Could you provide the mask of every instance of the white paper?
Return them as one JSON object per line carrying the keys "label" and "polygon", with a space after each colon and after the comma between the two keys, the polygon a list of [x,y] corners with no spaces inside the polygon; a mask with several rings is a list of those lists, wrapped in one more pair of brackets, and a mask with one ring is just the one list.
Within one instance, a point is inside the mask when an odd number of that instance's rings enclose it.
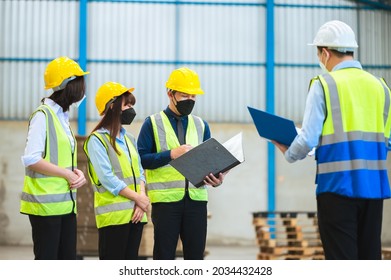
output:
{"label": "white paper", "polygon": [[242,142],[242,132],[239,133],[228,140],[222,144],[239,162],[243,162],[244,160],[244,156]]}

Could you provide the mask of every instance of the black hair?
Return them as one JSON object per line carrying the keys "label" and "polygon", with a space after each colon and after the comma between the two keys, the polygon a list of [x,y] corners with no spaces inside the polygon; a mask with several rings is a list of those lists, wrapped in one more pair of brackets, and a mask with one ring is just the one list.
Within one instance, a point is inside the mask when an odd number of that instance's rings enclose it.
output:
{"label": "black hair", "polygon": [[64,89],[53,92],[49,98],[56,102],[57,104],[61,106],[64,112],[67,112],[72,104],[77,102],[81,100],[85,94],[85,85],[84,76],[79,76],[72,80],[67,83]]}
{"label": "black hair", "polygon": [[117,154],[120,155],[120,153],[117,148],[115,140],[121,128],[122,101],[124,100],[124,105],[135,105],[136,99],[133,94],[129,92],[126,92],[121,95],[115,98],[111,103],[109,102],[104,115],[92,132],[93,132],[103,127],[110,131],[110,142]]}
{"label": "black hair", "polygon": [[336,51],[338,50],[331,49],[327,47],[321,46],[317,46],[318,51],[321,52],[323,48],[324,48],[333,53],[336,57],[341,58],[345,56],[354,56],[354,52],[352,51],[342,52]]}

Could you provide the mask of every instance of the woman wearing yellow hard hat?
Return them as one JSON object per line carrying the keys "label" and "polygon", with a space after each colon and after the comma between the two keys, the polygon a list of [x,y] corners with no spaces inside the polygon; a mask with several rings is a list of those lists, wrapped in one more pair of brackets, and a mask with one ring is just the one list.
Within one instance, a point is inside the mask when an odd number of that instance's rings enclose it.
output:
{"label": "woman wearing yellow hard hat", "polygon": [[128,88],[119,83],[107,82],[98,89],[95,100],[97,109],[102,118],[84,144],[84,150],[89,160],[88,165],[89,176],[94,189],[94,205],[96,222],[99,234],[99,258],[103,260],[138,259],[138,253],[144,225],[147,221],[146,212],[150,203],[145,191],[145,180],[144,173],[138,153],[135,138],[124,129],[123,125],[131,124],[136,114],[133,107],[137,100],[132,93],[135,88]]}
{"label": "woman wearing yellow hard hat", "polygon": [[208,199],[207,186],[219,186],[222,182],[225,175],[220,173],[217,178],[212,174],[205,177],[204,185],[198,188],[193,185],[169,164],[171,160],[180,156],[211,137],[209,126],[207,122],[191,113],[195,104],[196,96],[204,93],[201,87],[198,75],[195,71],[186,67],[182,67],[171,72],[166,84],[169,105],[166,109],[147,117],[140,131],[138,142],[138,146],[143,166],[146,171],[147,187],[152,206],[152,219],[154,226],[154,240],[153,259],[174,259],[176,255],[176,249],[179,237],[182,242],[184,259],[203,259],[205,249],[207,229],[207,203]]}
{"label": "woman wearing yellow hard hat", "polygon": [[45,89],[51,89],[53,93],[47,98],[42,99],[42,104],[30,115],[28,133],[25,150],[22,161],[26,168],[24,186],[21,196],[20,212],[28,215],[32,229],[33,247],[35,258],[39,260],[60,259],[76,259],[76,235],[77,231],[76,212],[76,190],[85,184],[86,180],[82,171],[77,168],[77,143],[69,123],[68,111],[72,104],[79,104],[85,96],[85,83],[84,76],[90,72],[84,72],[76,62],[67,57],[59,57],[50,62],[47,66],[44,75]]}

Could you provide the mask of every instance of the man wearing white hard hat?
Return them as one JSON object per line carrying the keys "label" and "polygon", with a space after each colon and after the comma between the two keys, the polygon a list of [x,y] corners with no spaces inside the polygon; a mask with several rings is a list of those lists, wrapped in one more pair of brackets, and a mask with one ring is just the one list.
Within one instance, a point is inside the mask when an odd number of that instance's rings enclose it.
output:
{"label": "man wearing white hard hat", "polygon": [[386,162],[389,143],[391,122],[390,103],[390,90],[385,81],[363,70],[360,62],[352,58],[358,46],[353,29],[343,22],[334,19],[321,26],[311,45],[316,46],[319,63],[325,73],[311,79],[301,132],[289,147],[273,142],[283,153],[288,162],[304,159],[311,150],[316,147],[317,172],[316,177],[316,190],[319,230],[326,259],[381,259],[381,241],[383,200],[391,197]]}

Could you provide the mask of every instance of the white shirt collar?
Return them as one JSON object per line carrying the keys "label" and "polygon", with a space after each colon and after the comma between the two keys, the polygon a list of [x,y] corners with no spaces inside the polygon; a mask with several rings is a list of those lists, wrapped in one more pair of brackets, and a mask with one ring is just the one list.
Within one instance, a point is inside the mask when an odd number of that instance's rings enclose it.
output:
{"label": "white shirt collar", "polygon": [[52,110],[53,110],[55,114],[59,116],[63,116],[66,121],[70,120],[69,119],[69,113],[67,112],[63,112],[63,110],[61,106],[51,99],[49,98],[45,98],[44,100],[44,104],[50,106]]}

